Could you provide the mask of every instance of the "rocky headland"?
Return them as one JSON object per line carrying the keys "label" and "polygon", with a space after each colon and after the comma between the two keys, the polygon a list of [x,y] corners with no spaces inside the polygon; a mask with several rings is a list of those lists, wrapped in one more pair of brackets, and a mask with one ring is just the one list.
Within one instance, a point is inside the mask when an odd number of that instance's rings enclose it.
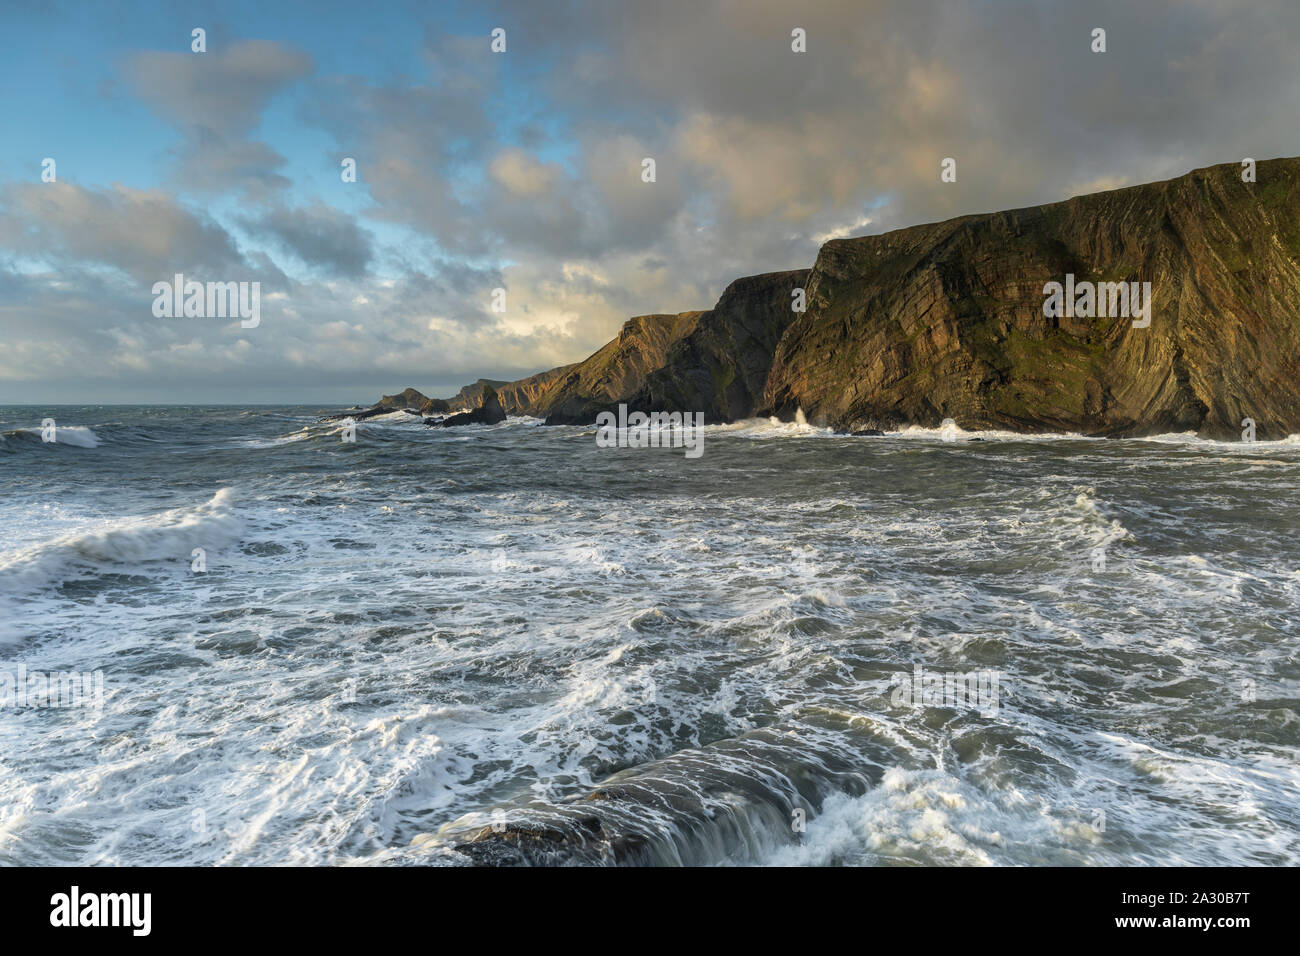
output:
{"label": "rocky headland", "polygon": [[[425,414],[482,409],[491,390],[505,413],[545,418],[548,424],[585,424],[621,403],[642,411],[704,412],[709,423],[772,415],[869,435],[910,425],[935,427],[951,417],[961,428],[1128,436],[1190,430],[1212,438],[1236,437],[1250,418],[1261,440],[1300,432],[1300,158],[1259,161],[1254,182],[1244,182],[1238,162],[1195,170],[1175,179],[1092,194],[1042,206],[970,216],[824,244],[811,268],[736,279],[708,311],[638,316],[625,323],[617,338],[585,360],[513,382],[481,380],[445,402],[408,389],[352,417],[403,408]],[[1060,309],[1045,308],[1047,283],[1067,283],[1095,290]],[[1147,315],[1119,308],[1117,293],[1150,284]]]}

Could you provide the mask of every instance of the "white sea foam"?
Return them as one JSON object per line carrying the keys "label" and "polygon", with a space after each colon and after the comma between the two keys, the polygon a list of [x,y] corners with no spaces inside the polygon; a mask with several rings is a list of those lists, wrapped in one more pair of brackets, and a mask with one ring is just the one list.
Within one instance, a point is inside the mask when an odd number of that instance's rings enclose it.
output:
{"label": "white sea foam", "polygon": [[423,417],[420,413],[409,412],[405,410],[399,410],[370,417],[362,420],[363,422],[374,423],[414,423],[423,421]]}
{"label": "white sea foam", "polygon": [[[96,448],[101,444],[101,440],[92,429],[86,426],[72,425],[58,425],[54,430],[54,443],[83,448]],[[14,431],[38,437],[42,436],[42,428],[23,428]]]}
{"label": "white sea foam", "polygon": [[56,537],[0,554],[0,592],[22,593],[60,584],[69,576],[119,565],[133,567],[143,562],[171,560],[189,565],[193,548],[218,549],[238,540],[243,526],[234,509],[234,496],[231,488],[222,488],[209,500],[197,506],[177,508],[142,517],[113,519],[75,533]]}
{"label": "white sea foam", "polygon": [[[882,450],[871,466],[825,442],[829,429],[763,420],[710,427],[712,447],[755,454],[709,456],[681,482],[646,483],[640,470],[576,447],[581,428],[543,429],[536,419],[509,418],[487,441],[398,420],[372,426],[390,440],[369,457],[337,452],[337,436],[308,447],[293,436],[334,436],[337,425],[285,414],[234,421],[218,447],[232,492],[176,499],[177,490],[213,480],[207,455],[140,450],[111,480],[96,468],[105,455],[60,456],[79,484],[47,490],[45,455],[17,456],[29,472],[0,503],[7,532],[0,583],[38,625],[20,647],[33,669],[105,669],[107,706],[46,721],[0,719],[0,751],[41,755],[0,775],[0,863],[125,864],[177,860],[195,864],[431,862],[411,845],[455,820],[490,821],[495,808],[579,799],[613,773],[694,748],[718,762],[716,744],[779,725],[795,755],[847,736],[861,745],[873,787],[854,797],[828,779],[798,847],[789,825],[731,802],[696,823],[704,837],[730,814],[759,830],[773,863],[1061,864],[1216,861],[1295,863],[1294,692],[1268,683],[1285,670],[1287,611],[1300,600],[1300,574],[1268,517],[1291,521],[1292,484],[1286,469],[1262,469],[1238,490],[1221,479],[1244,471],[1236,454],[1098,441],[1079,447],[973,445],[980,455],[917,454],[943,434],[847,440]],[[1000,717],[890,708],[889,677],[921,661],[929,672],[1004,669]],[[187,572],[193,546],[219,548],[206,576]],[[1239,705],[1242,680],[1257,680],[1259,707]],[[184,432],[195,414],[187,411],[150,433]],[[1091,549],[1108,542],[1106,571],[1091,570]],[[161,490],[187,506],[164,511],[152,503]],[[268,441],[268,450],[241,455],[241,438]],[[782,485],[799,468],[817,480]],[[777,438],[759,454],[746,441]],[[436,862],[465,858],[442,847]],[[49,587],[85,573],[75,588]],[[638,821],[659,826],[653,806]]]}

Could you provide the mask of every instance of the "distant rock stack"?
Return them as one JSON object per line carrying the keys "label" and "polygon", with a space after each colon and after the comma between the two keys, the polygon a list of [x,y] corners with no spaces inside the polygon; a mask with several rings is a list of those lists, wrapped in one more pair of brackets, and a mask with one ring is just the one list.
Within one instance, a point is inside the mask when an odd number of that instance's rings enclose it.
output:
{"label": "distant rock stack", "polygon": [[379,402],[367,407],[356,406],[347,412],[338,415],[328,416],[325,420],[340,420],[349,418],[358,421],[398,411],[403,411],[413,415],[427,415],[445,413],[451,410],[446,400],[427,397],[415,389],[409,387],[394,395],[383,396]]}
{"label": "distant rock stack", "polygon": [[490,384],[483,383],[481,394],[482,402],[478,408],[441,418],[425,418],[425,424],[434,427],[453,427],[472,424],[496,424],[505,420],[507,416],[501,404],[496,391]]}

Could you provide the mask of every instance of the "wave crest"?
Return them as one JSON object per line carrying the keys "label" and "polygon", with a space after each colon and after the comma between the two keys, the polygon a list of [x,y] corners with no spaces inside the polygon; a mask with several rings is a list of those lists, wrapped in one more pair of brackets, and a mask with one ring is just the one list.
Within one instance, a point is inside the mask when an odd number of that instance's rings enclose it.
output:
{"label": "wave crest", "polygon": [[91,573],[110,565],[134,565],[152,561],[173,560],[189,563],[193,548],[216,549],[238,540],[244,525],[234,512],[234,496],[231,488],[217,490],[211,499],[197,506],[172,509],[149,516],[109,520],[97,528],[52,539],[0,556],[0,593],[26,592],[60,584],[80,571]]}

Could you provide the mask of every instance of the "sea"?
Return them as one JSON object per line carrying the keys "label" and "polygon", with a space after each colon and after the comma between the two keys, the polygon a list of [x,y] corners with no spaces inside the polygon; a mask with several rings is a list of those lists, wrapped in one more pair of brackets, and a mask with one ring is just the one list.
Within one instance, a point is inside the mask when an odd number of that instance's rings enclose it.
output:
{"label": "sea", "polygon": [[549,427],[529,417],[443,430],[401,412],[352,424],[325,419],[339,408],[296,407],[0,406],[0,865],[596,865],[935,866],[1300,864],[1300,440],[1213,442],[1186,433],[1129,440],[914,428],[869,438],[774,419],[705,426],[698,458],[677,447],[604,447],[594,427]]}

